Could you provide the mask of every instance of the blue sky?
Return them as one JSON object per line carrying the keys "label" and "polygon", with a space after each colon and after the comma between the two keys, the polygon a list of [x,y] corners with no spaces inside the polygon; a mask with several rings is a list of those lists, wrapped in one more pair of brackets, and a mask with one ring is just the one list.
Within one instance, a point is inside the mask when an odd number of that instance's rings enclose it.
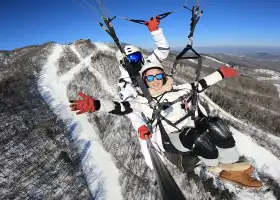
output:
{"label": "blue sky", "polygon": [[[0,49],[11,49],[32,44],[39,44],[49,41],[54,41],[58,43],[64,43],[87,37],[93,40],[93,42],[110,42],[112,41],[106,33],[97,25],[98,14],[91,10],[86,11],[71,0],[0,0]],[[280,0],[201,0],[200,3],[205,12],[196,29],[194,46],[272,46],[280,47]],[[119,18],[114,21],[116,31],[121,41],[134,44],[146,48],[152,48],[154,45],[151,37],[146,27],[120,19],[122,17],[127,17],[139,19],[147,19],[151,16],[179,8],[186,0],[144,0],[140,1],[128,0],[105,0],[107,6],[111,12],[110,16],[116,15]],[[186,44],[189,31],[190,13],[186,9],[181,9],[162,21],[160,25],[164,30],[164,32],[172,48],[180,48]],[[188,0],[188,6],[195,2],[192,0]],[[93,0],[86,0],[93,5]]]}

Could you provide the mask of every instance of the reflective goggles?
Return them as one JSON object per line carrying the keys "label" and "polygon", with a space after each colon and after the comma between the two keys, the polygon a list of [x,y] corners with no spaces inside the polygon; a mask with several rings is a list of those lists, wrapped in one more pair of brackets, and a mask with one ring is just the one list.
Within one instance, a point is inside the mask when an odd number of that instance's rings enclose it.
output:
{"label": "reflective goggles", "polygon": [[141,52],[134,52],[134,53],[127,55],[127,57],[130,62],[130,63],[135,64],[139,63],[139,61],[143,64],[144,64],[144,60],[143,56]]}
{"label": "reflective goggles", "polygon": [[144,77],[148,82],[152,82],[154,79],[155,78],[158,80],[163,80],[164,74],[162,73],[154,75],[149,75]]}

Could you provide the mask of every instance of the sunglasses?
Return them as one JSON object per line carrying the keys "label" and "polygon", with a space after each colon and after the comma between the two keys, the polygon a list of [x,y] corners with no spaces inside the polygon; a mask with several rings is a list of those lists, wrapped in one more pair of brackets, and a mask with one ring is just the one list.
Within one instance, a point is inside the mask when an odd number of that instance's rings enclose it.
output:
{"label": "sunglasses", "polygon": [[145,76],[145,78],[148,82],[152,82],[154,79],[155,78],[158,80],[163,80],[164,74],[163,73],[159,73],[161,74],[151,75]]}

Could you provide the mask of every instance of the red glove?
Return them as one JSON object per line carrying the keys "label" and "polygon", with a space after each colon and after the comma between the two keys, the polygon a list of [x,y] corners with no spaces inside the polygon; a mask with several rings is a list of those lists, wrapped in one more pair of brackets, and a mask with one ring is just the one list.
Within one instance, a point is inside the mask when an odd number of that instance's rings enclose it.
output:
{"label": "red glove", "polygon": [[83,98],[83,100],[72,100],[68,101],[72,104],[70,104],[71,111],[79,111],[76,114],[78,115],[87,112],[94,112],[95,110],[95,104],[94,106],[95,99],[91,98],[93,97],[88,96],[81,92],[79,92],[79,96]]}
{"label": "red glove", "polygon": [[152,135],[148,129],[146,125],[142,125],[142,126],[138,128],[138,132],[139,136],[142,140],[146,140],[145,135],[148,135],[150,139],[151,137],[152,139]]}
{"label": "red glove", "polygon": [[227,67],[224,65],[222,65],[220,69],[219,69],[222,74],[223,74],[224,78],[230,78],[234,77],[238,75],[238,73],[236,69],[232,67]]}
{"label": "red glove", "polygon": [[152,32],[156,30],[158,30],[158,26],[160,22],[160,16],[156,16],[156,18],[155,20],[152,16],[150,19],[150,22],[146,21],[145,24],[148,28],[150,32]]}

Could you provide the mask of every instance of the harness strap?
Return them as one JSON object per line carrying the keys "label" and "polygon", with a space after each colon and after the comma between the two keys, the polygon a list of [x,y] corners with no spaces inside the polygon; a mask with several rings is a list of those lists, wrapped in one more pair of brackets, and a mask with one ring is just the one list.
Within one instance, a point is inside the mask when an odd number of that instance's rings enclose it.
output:
{"label": "harness strap", "polygon": [[192,115],[189,113],[174,123],[174,125],[176,125],[180,123]]}
{"label": "harness strap", "polygon": [[157,123],[159,127],[160,132],[162,137],[162,144],[164,148],[167,152],[178,153],[182,153],[178,150],[177,150],[171,142],[169,137],[164,128],[160,119],[158,119],[158,123]]}
{"label": "harness strap", "polygon": [[[188,107],[188,114],[183,117],[174,123],[167,119],[163,116],[160,114],[159,110],[154,110],[152,115],[152,119],[150,121],[151,125],[154,122],[156,117],[158,116],[160,121],[160,119],[161,119],[165,121],[165,122],[179,131],[182,131],[176,125],[180,123],[189,117],[192,113],[190,109]],[[162,99],[165,93],[163,94],[162,94],[159,100],[155,99],[159,105],[160,109],[159,107],[160,111],[162,108],[166,109],[173,105],[174,104],[178,102],[183,100],[183,99],[187,98],[187,103],[191,102],[192,100],[192,98],[190,98],[192,95],[193,94],[183,95],[179,97],[175,100],[171,102],[164,102],[160,105],[159,101]],[[179,90],[176,91],[180,91],[180,88]]]}
{"label": "harness strap", "polygon": [[167,119],[163,116],[160,114],[159,115],[160,119],[164,120],[165,122],[179,131],[182,131],[177,127],[176,126],[176,125],[171,122],[171,121]]}
{"label": "harness strap", "polygon": [[119,83],[124,82],[124,84],[123,88],[127,87],[126,86],[129,82],[124,80],[122,77],[120,80],[119,78]]}

